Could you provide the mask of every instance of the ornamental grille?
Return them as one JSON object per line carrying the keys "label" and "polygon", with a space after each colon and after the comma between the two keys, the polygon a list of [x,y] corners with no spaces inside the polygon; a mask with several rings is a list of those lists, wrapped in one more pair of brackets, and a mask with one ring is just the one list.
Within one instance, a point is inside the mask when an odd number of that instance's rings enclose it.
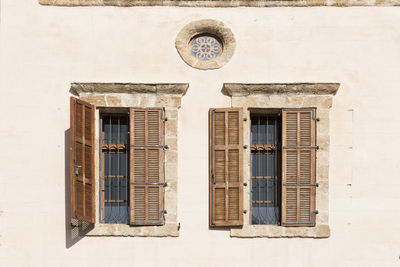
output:
{"label": "ornamental grille", "polygon": [[129,149],[128,123],[129,119],[128,114],[101,114],[102,135],[101,172],[102,176],[101,183],[101,201],[102,205],[101,212],[101,220],[103,223],[118,224],[129,224],[129,206],[128,201],[129,191]]}
{"label": "ornamental grille", "polygon": [[252,139],[251,151],[251,224],[267,224],[278,225],[280,222],[280,193],[280,157],[281,153],[280,148],[281,131],[280,118],[277,114],[251,114],[251,141]]}

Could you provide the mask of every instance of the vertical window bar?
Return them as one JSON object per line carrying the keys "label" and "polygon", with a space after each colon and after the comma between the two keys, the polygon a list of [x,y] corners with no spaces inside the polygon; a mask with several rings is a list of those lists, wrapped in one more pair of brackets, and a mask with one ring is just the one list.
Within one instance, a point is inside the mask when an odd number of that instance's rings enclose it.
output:
{"label": "vertical window bar", "polygon": [[[258,157],[257,160],[257,169],[256,176],[261,176],[261,152],[257,150]],[[259,116],[257,122],[257,127],[258,137],[257,144],[260,144],[261,130],[260,123],[261,125],[261,119]],[[256,179],[257,183],[256,183],[258,191],[257,201],[259,201],[261,200],[261,190],[260,185],[261,181],[260,179]],[[260,206],[259,202],[255,205],[258,207],[258,222],[259,224],[261,219]]]}
{"label": "vertical window bar", "polygon": [[278,202],[278,185],[277,172],[278,174],[277,165],[278,159],[277,152],[278,148],[277,139],[277,117],[274,121],[274,144],[275,148],[274,153],[275,162],[274,167],[275,170],[274,175],[274,193],[275,191],[274,198],[274,213],[277,220],[278,218],[277,210]]}
{"label": "vertical window bar", "polygon": [[[120,116],[117,116],[117,122],[118,120],[117,129],[117,168],[116,178],[117,186],[117,200],[120,200],[120,178],[118,178],[120,175],[120,155],[119,151],[120,137]],[[116,217],[120,218],[120,202],[117,202],[118,212],[118,216]]]}
{"label": "vertical window bar", "polygon": [[[108,164],[109,168],[108,169],[107,180],[109,187],[108,185],[108,190],[109,192],[107,200],[113,199],[112,198],[112,185],[110,176],[112,175],[112,171],[111,173],[112,167],[112,155],[111,151],[112,137],[112,118],[110,114],[109,119],[109,134],[107,139],[108,141]],[[107,205],[109,207],[108,210],[108,216],[111,217],[112,213],[111,211],[110,202],[108,202]]]}
{"label": "vertical window bar", "polygon": [[[264,151],[264,156],[266,160],[266,163],[265,176],[269,176],[270,169],[269,171],[270,160],[269,155],[270,151],[268,150],[266,151]],[[268,196],[269,184],[269,179],[265,179],[264,182],[264,188],[265,196],[264,200],[268,201],[269,200]],[[265,125],[266,133],[266,140],[265,144],[269,145],[268,135],[269,117],[266,117],[266,127]],[[268,203],[267,203],[262,206],[265,206],[266,216],[268,220]]]}
{"label": "vertical window bar", "polygon": [[125,137],[124,139],[126,144],[126,148],[125,153],[126,153],[125,158],[125,174],[124,172],[125,180],[125,184],[126,196],[125,194],[126,200],[126,204],[125,206],[127,210],[127,219],[129,222],[130,214],[130,209],[126,207],[130,206],[129,205],[129,197],[127,197],[131,194],[129,192],[130,188],[128,185],[128,179],[129,181],[128,173],[130,173],[129,170],[128,158],[130,154],[130,140],[128,132],[130,128],[130,126],[129,125],[130,121],[127,117],[126,120],[126,131],[124,131]]}
{"label": "vertical window bar", "polygon": [[103,124],[102,116],[100,116],[99,136],[100,140],[99,144],[100,158],[99,163],[100,167],[99,172],[100,176],[99,187],[99,201],[100,205],[99,212],[99,220],[102,224],[103,222],[102,218],[103,212],[103,204],[102,191],[103,189],[102,182],[104,178],[104,174],[102,171],[102,162],[103,158],[102,145],[103,139],[102,135],[103,127],[102,122]]}

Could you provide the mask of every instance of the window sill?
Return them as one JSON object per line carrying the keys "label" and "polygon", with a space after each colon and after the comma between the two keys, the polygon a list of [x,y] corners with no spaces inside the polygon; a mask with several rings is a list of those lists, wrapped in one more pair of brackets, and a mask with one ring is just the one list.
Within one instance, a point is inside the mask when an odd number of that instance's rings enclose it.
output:
{"label": "window sill", "polygon": [[174,223],[168,223],[162,226],[142,226],[138,227],[121,224],[95,224],[94,229],[85,234],[85,236],[121,236],[144,237],[178,237],[179,235],[178,224]]}
{"label": "window sill", "polygon": [[328,238],[330,235],[330,229],[329,225],[318,225],[314,227],[286,227],[270,225],[245,225],[239,229],[231,229],[230,234],[231,237],[246,238],[261,238],[265,237],[272,238],[279,238],[283,237],[288,238],[298,237],[307,238]]}

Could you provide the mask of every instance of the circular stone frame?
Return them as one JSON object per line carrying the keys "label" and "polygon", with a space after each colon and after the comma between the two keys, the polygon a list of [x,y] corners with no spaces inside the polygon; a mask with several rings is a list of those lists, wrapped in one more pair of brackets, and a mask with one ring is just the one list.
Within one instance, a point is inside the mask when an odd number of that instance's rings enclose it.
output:
{"label": "circular stone frame", "polygon": [[[181,30],[177,36],[175,43],[176,48],[183,61],[192,67],[203,70],[218,69],[225,65],[231,58],[235,50],[236,42],[233,34],[231,30],[225,26],[223,22],[209,19],[205,19],[192,22],[187,25]],[[202,60],[196,57],[192,54],[190,44],[193,38],[200,35],[212,35],[217,37],[222,42],[222,50],[219,56],[210,60]]]}

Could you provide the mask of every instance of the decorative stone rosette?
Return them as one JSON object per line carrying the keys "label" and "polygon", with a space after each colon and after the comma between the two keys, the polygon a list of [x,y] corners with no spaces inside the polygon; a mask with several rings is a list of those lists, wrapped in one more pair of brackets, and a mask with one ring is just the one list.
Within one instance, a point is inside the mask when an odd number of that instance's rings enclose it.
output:
{"label": "decorative stone rosette", "polygon": [[224,25],[224,23],[214,20],[206,19],[204,20],[194,21],[185,26],[179,33],[176,39],[175,44],[177,51],[185,63],[194,68],[203,70],[218,69],[225,65],[232,57],[236,46],[236,42],[233,35],[232,31]]}

